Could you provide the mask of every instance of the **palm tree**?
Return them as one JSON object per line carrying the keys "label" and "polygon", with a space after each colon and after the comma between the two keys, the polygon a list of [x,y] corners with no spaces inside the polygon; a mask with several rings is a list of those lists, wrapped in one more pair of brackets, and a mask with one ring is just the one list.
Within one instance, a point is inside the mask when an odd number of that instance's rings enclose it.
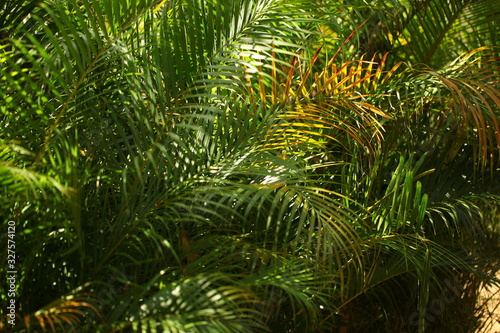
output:
{"label": "palm tree", "polygon": [[[11,1],[4,2],[1,14],[1,150],[2,215],[15,223],[15,236],[8,236],[8,224],[3,225],[2,248],[15,243],[15,261],[6,252],[2,259],[3,272],[16,269],[16,326],[4,311],[0,328],[13,331],[313,332],[440,331],[460,315],[464,322],[455,331],[469,332],[482,324],[473,320],[479,288],[494,282],[498,263],[498,147],[499,70],[496,46],[499,29],[491,1],[408,1],[404,2],[243,0],[176,1]],[[11,296],[3,292],[1,301],[10,302]],[[451,36],[463,36],[459,44]]]}

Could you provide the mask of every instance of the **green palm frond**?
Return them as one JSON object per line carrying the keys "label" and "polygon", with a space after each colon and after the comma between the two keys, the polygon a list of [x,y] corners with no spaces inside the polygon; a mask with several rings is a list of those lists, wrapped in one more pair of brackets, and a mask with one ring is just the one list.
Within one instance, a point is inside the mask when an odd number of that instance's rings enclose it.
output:
{"label": "green palm frond", "polygon": [[[348,326],[381,331],[410,330],[407,318],[416,312],[416,328],[423,330],[433,296],[445,290],[442,280],[459,281],[474,294],[480,284],[494,284],[498,258],[498,167],[500,94],[495,44],[498,31],[492,1],[408,1],[400,2],[244,0],[103,1],[69,0],[31,2],[7,0],[0,7],[0,183],[2,187],[2,215],[16,222],[19,317],[26,319],[17,331],[162,331],[183,332],[326,331]],[[398,304],[399,294],[408,295],[408,303]],[[366,49],[352,46],[364,40]],[[453,36],[461,36],[461,43],[452,43]],[[419,62],[442,68],[412,65]],[[10,329],[2,315],[2,328]],[[439,320],[454,313],[450,308]],[[467,19],[471,27],[461,29]],[[1,256],[4,269],[7,254]]]}
{"label": "green palm frond", "polygon": [[473,1],[466,0],[440,1],[436,0],[412,1],[350,1],[354,6],[346,6],[346,10],[355,13],[351,17],[355,18],[351,23],[351,31],[362,24],[357,40],[360,50],[369,54],[392,52],[394,60],[408,62],[414,64],[423,63],[436,67],[442,66],[465,52],[484,46],[497,46],[499,30],[497,2],[488,0]]}
{"label": "green palm frond", "polygon": [[134,331],[152,330],[156,329],[165,331],[180,332],[184,331],[188,328],[196,332],[213,331],[230,332],[235,330],[243,332],[250,332],[256,329],[264,329],[263,324],[249,306],[257,302],[257,298],[252,294],[244,289],[233,286],[234,282],[218,274],[203,275],[199,274],[174,284],[160,284],[160,290],[146,299],[139,302],[130,304],[132,312],[128,314],[130,323]]}

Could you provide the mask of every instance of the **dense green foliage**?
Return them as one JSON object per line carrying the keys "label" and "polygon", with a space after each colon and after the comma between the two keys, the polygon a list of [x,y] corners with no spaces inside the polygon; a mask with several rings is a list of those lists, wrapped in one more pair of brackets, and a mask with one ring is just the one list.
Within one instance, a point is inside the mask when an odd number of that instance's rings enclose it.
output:
{"label": "dense green foliage", "polygon": [[[488,323],[477,296],[482,288],[498,283],[500,220],[500,57],[500,17],[497,0],[354,1],[314,0],[45,0],[41,1],[7,0],[0,4],[0,128],[1,304],[0,330],[19,332],[403,332],[472,332]],[[9,240],[15,240],[16,325],[9,324],[8,303]],[[7,221],[15,221],[15,236],[9,236]]]}

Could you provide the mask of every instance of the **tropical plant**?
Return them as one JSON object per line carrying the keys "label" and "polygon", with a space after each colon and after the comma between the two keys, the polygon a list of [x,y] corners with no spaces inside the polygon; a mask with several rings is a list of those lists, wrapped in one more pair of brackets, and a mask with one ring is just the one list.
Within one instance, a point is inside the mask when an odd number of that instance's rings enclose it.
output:
{"label": "tropical plant", "polygon": [[2,245],[2,276],[15,272],[15,297],[10,296],[10,282],[2,279],[2,304],[15,299],[16,318],[3,305],[0,329],[9,331],[98,332],[134,331],[195,332],[351,332],[448,331],[456,322],[455,332],[473,332],[486,322],[476,316],[480,288],[495,285],[499,259],[499,147],[500,76],[497,43],[500,28],[493,1],[416,1],[190,0],[150,1],[47,0],[43,1],[7,0],[0,7],[1,120],[0,153]]}

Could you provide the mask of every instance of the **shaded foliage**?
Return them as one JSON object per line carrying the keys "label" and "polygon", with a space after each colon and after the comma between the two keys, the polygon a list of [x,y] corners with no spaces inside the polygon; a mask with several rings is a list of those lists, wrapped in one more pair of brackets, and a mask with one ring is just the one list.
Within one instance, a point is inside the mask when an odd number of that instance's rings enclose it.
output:
{"label": "shaded foliage", "polygon": [[[498,20],[493,1],[309,1],[243,0],[99,1],[5,1],[0,11],[1,124],[0,150],[1,216],[16,223],[16,325],[12,326],[3,306],[0,327],[6,331],[187,332],[385,332],[390,331],[443,332],[460,318],[456,332],[472,332],[486,325],[478,299],[482,287],[497,285],[500,186],[497,182],[500,144],[499,111]],[[0,244],[6,250],[9,240],[5,222]],[[1,270],[7,275],[8,252],[3,252]],[[3,292],[9,288],[5,280],[0,283]],[[1,301],[10,302],[5,291]]]}

